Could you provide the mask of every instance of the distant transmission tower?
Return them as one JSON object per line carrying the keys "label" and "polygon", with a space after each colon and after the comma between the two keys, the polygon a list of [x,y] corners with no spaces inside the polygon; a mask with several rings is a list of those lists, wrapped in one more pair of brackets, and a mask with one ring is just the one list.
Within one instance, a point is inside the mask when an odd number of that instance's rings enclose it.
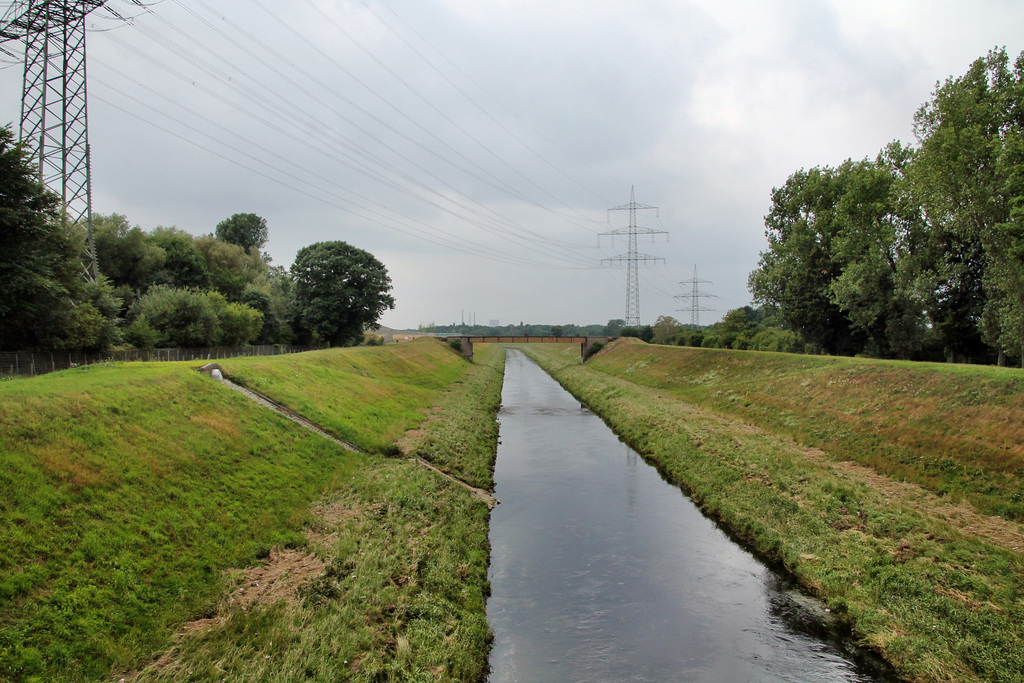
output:
{"label": "distant transmission tower", "polygon": [[653,240],[655,235],[668,234],[667,232],[638,227],[636,221],[636,211],[641,210],[651,210],[658,211],[658,207],[636,204],[634,190],[631,186],[631,198],[628,204],[612,208],[607,211],[629,211],[629,223],[628,227],[602,233],[601,236],[613,236],[626,235],[628,239],[628,253],[601,260],[603,265],[618,265],[625,264],[627,268],[627,293],[625,327],[640,327],[639,287],[639,263],[661,262],[665,260],[637,252],[637,238],[638,234],[651,235]]}
{"label": "distant transmission tower", "polygon": [[0,23],[0,43],[23,40],[25,46],[23,87],[20,128],[20,139],[38,165],[40,181],[61,196],[65,222],[85,224],[87,239],[82,261],[85,279],[95,280],[98,276],[91,217],[91,191],[86,96],[86,55],[85,18],[88,13],[102,6],[107,0],[48,1],[42,0],[23,0],[11,3]]}
{"label": "distant transmission tower", "polygon": [[714,298],[715,295],[699,292],[699,284],[714,284],[706,280],[699,280],[697,277],[697,270],[695,265],[693,279],[680,282],[680,285],[691,285],[692,289],[691,293],[677,295],[673,298],[680,299],[688,299],[690,303],[689,306],[676,310],[683,312],[691,312],[691,325],[694,327],[699,327],[699,313],[713,311],[713,309],[703,307],[700,303],[700,298]]}

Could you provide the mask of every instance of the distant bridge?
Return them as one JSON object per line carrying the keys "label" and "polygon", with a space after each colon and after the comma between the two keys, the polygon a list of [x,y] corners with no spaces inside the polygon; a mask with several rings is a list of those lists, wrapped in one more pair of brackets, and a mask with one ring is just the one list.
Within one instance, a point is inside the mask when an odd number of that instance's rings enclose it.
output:
{"label": "distant bridge", "polygon": [[581,353],[581,361],[585,359],[590,348],[596,343],[605,343],[617,337],[565,337],[543,336],[449,336],[448,339],[460,339],[462,353],[468,360],[473,361],[473,343],[503,343],[508,344],[535,343],[580,344]]}

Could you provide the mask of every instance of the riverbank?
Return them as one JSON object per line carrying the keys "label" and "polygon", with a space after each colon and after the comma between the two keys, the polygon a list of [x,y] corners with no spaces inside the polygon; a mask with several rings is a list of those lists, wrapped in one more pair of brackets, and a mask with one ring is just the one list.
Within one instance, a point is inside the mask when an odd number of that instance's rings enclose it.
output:
{"label": "riverbank", "polygon": [[[405,443],[414,452],[428,435],[435,464],[450,474],[487,484],[494,453],[494,412],[500,400],[502,352],[483,353],[472,366],[434,340],[396,346],[338,350],[274,358],[222,361],[226,372],[368,452],[355,454],[195,372],[194,364],[148,363],[95,366],[0,384],[0,680],[299,680],[484,680],[490,636],[485,617],[488,509],[465,488],[405,457],[397,443],[409,429],[421,429]],[[452,438],[454,422],[481,435],[474,441]]]}
{"label": "riverbank", "polygon": [[[686,489],[700,506],[767,558],[781,565],[846,621],[858,639],[884,655],[908,681],[1024,681],[1024,533],[1019,522],[986,514],[994,509],[1015,512],[1021,481],[1013,458],[1024,441],[1013,425],[1019,382],[1013,370],[896,364],[848,359],[815,359],[777,354],[728,353],[617,342],[581,366],[577,355],[536,344],[521,347],[673,482]],[[917,449],[921,484],[886,471],[886,460],[912,460],[899,449]],[[932,475],[932,464],[950,460],[964,465],[964,480],[952,491],[941,488],[955,478]],[[944,420],[945,410],[957,426],[935,435],[930,427]],[[1007,447],[1003,458],[987,457],[993,438]],[[899,471],[914,473],[915,465],[901,461]],[[972,451],[986,456],[968,468]]]}

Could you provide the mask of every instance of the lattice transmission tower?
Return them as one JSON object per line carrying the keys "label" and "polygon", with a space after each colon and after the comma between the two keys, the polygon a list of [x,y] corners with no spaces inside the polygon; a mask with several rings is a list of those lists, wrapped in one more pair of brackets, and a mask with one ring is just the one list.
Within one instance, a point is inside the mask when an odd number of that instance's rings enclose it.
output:
{"label": "lattice transmission tower", "polygon": [[39,166],[39,179],[62,198],[65,222],[80,223],[86,227],[86,250],[82,258],[85,279],[96,280],[98,273],[93,237],[91,209],[91,178],[88,141],[85,16],[105,4],[106,0],[47,1],[23,0],[11,3],[0,22],[0,50],[12,56],[7,44],[24,41],[24,72],[20,128],[20,140]]}
{"label": "lattice transmission tower", "polygon": [[628,204],[608,209],[609,215],[613,211],[629,211],[629,223],[627,227],[601,233],[602,236],[626,236],[628,241],[628,252],[613,257],[602,259],[602,265],[626,265],[627,269],[626,306],[625,327],[640,327],[639,285],[639,263],[665,263],[664,259],[637,252],[638,235],[650,235],[652,240],[658,235],[663,234],[668,235],[667,231],[638,227],[636,213],[642,210],[654,210],[657,216],[658,207],[639,204],[635,202],[635,190],[631,186],[631,198]]}
{"label": "lattice transmission tower", "polygon": [[701,292],[699,290],[699,284],[714,284],[706,280],[699,280],[697,277],[697,269],[695,264],[693,278],[678,283],[683,286],[690,285],[692,288],[691,292],[677,295],[673,298],[680,299],[688,299],[691,305],[677,310],[683,312],[691,312],[691,325],[694,327],[699,327],[699,312],[712,312],[714,309],[703,307],[700,303],[700,298],[715,298],[715,295]]}

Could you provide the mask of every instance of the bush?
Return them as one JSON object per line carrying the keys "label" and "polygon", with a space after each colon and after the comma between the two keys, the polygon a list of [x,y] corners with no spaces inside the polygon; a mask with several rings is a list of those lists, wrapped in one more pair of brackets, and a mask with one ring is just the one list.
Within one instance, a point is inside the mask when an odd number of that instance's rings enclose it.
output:
{"label": "bush", "polygon": [[679,346],[701,347],[705,336],[703,330],[684,330],[676,335],[675,340],[675,344]]}
{"label": "bush", "polygon": [[776,328],[764,328],[757,332],[750,341],[750,348],[763,351],[798,353],[803,352],[803,343],[795,332]]}
{"label": "bush", "polygon": [[136,348],[143,349],[151,349],[163,344],[163,335],[152,327],[145,319],[139,318],[130,324],[124,333],[124,338],[127,343]]}
{"label": "bush", "polygon": [[587,349],[586,354],[584,360],[588,359],[603,349],[605,343],[600,341],[594,343]]}
{"label": "bush", "polygon": [[162,343],[183,347],[212,346],[219,326],[219,319],[212,303],[205,293],[191,288],[176,288],[165,286],[152,287],[132,308],[132,315],[137,320],[142,320],[161,335]]}
{"label": "bush", "polygon": [[78,304],[69,311],[61,344],[62,348],[81,350],[95,350],[101,346],[100,340],[106,324],[106,319],[95,306],[87,302]]}
{"label": "bush", "polygon": [[462,340],[459,338],[453,338],[448,340],[448,344],[451,349],[460,353],[462,352]]}
{"label": "bush", "polygon": [[652,326],[648,325],[640,327],[626,327],[621,330],[621,336],[638,338],[645,342],[649,343],[653,340],[654,332]]}
{"label": "bush", "polygon": [[368,346],[380,346],[384,345],[385,341],[383,336],[375,334],[369,333],[364,334],[364,344]]}
{"label": "bush", "polygon": [[226,303],[222,309],[217,312],[220,322],[220,333],[218,337],[219,343],[228,346],[235,346],[248,344],[258,338],[263,325],[263,314],[243,303]]}
{"label": "bush", "polygon": [[240,303],[228,303],[224,296],[216,292],[204,292],[189,288],[175,288],[164,286],[157,286],[152,288],[133,305],[131,313],[135,319],[126,334],[128,341],[138,346],[153,343],[152,332],[160,337],[154,344],[183,347],[212,346],[222,344],[235,346],[251,343],[259,334],[263,321],[262,314],[250,307]]}

